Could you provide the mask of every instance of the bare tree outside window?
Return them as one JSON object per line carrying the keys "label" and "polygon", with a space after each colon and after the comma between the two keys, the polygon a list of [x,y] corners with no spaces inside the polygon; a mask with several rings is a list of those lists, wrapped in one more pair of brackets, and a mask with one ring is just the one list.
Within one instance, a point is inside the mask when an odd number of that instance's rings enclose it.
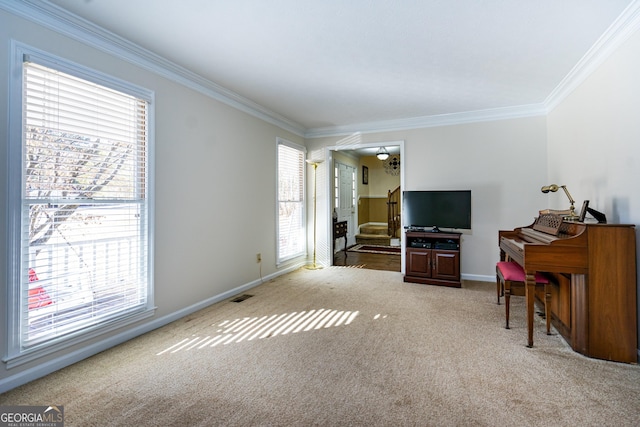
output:
{"label": "bare tree outside window", "polygon": [[83,200],[88,201],[99,199],[103,190],[108,186],[111,196],[117,195],[121,196],[131,195],[132,183],[127,181],[128,176],[118,174],[124,166],[132,161],[131,156],[133,149],[133,143],[117,142],[102,143],[100,139],[92,140],[87,137],[36,128],[31,128],[26,131],[27,147],[26,182],[27,198],[38,200],[48,200],[48,203],[34,204],[30,206],[29,242],[31,246],[37,247],[46,244],[65,222],[74,215]]}

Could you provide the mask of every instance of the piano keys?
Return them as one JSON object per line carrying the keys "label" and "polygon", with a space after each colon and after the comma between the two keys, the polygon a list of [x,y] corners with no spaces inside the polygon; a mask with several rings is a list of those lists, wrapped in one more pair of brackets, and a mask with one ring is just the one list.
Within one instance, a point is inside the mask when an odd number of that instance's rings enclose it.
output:
{"label": "piano keys", "polygon": [[522,266],[526,274],[527,346],[533,347],[533,327],[535,292],[535,272],[547,273],[551,280],[551,321],[554,326],[575,351],[589,357],[629,363],[638,363],[637,326],[636,241],[634,225],[614,224],[591,224],[565,221],[560,217],[553,215],[540,215],[532,225],[499,232],[500,260],[509,258]]}

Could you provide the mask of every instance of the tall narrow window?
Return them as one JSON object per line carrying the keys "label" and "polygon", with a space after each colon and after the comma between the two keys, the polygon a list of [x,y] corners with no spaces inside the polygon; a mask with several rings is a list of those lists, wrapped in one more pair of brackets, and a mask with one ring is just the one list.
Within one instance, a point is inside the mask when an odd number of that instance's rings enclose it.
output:
{"label": "tall narrow window", "polygon": [[150,261],[149,166],[149,123],[148,100],[60,71],[54,63],[25,55],[22,67],[21,181],[20,224],[17,239],[19,250],[11,304],[13,335],[12,353],[16,355],[89,332],[150,310],[152,302]]}
{"label": "tall narrow window", "polygon": [[304,178],[305,152],[304,148],[278,138],[278,201],[277,205],[278,213],[278,240],[277,247],[279,263],[306,253],[306,245],[304,197]]}

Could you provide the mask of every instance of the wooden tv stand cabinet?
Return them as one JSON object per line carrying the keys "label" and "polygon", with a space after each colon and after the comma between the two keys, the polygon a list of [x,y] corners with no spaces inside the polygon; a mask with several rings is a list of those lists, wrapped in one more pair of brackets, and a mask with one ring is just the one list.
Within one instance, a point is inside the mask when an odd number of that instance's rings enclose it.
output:
{"label": "wooden tv stand cabinet", "polygon": [[452,232],[413,231],[409,230],[405,232],[406,258],[404,281],[409,282],[461,288],[460,265],[460,244],[461,234]]}

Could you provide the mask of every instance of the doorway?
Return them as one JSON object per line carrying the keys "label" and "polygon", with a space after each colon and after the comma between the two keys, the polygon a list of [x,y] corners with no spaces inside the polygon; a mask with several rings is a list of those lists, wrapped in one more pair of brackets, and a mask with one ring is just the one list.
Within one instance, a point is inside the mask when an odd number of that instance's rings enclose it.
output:
{"label": "doorway", "polygon": [[335,244],[334,251],[342,250],[349,247],[355,245],[356,225],[357,225],[356,206],[357,187],[356,184],[356,167],[336,161],[334,168],[334,180],[336,184],[334,190],[334,210],[336,214],[335,218],[338,222],[347,221],[347,235],[346,239],[340,239]]}
{"label": "doorway", "polygon": [[[344,221],[348,223],[348,239],[339,238],[330,245],[332,257],[332,265],[392,271],[403,271],[404,255],[403,244],[388,251],[380,248],[368,248],[362,240],[372,227],[387,229],[387,200],[388,192],[402,187],[404,175],[401,168],[392,175],[385,162],[376,157],[376,153],[382,145],[391,152],[399,166],[404,141],[386,142],[387,143],[360,144],[338,147],[327,147],[328,157],[332,160],[329,179],[332,202],[330,206],[329,220]],[[382,245],[382,243],[372,242],[373,245]]]}

